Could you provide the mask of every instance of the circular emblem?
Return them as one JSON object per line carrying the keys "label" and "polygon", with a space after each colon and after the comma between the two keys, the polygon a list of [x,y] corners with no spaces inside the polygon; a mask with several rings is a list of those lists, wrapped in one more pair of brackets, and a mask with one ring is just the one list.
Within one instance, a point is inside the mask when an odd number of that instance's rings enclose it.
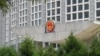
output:
{"label": "circular emblem", "polygon": [[53,32],[55,27],[55,25],[53,21],[52,20],[48,20],[50,21],[47,21],[46,26],[46,30],[49,32]]}

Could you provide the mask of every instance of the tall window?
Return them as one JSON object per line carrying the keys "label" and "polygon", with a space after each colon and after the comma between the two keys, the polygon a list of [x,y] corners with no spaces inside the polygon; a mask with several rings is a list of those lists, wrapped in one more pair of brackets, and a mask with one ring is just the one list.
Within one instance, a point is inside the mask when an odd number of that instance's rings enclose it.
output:
{"label": "tall window", "polygon": [[[42,0],[37,1],[33,2],[32,2],[31,6],[32,4],[31,9],[32,9],[31,12],[32,10],[31,16],[32,14],[31,21],[31,25],[33,26],[37,26],[41,25],[42,17]],[[49,7],[47,8],[50,8],[50,4],[46,5]],[[48,15],[50,15],[50,11],[47,12],[49,12]]]}
{"label": "tall window", "polygon": [[96,12],[95,10],[96,16],[96,20],[99,21],[100,21],[100,1],[96,1]]}
{"label": "tall window", "polygon": [[60,16],[61,12],[60,11],[60,4],[61,6],[60,0],[48,0],[46,3],[46,16],[47,20],[54,20],[56,22],[60,22],[61,21]]}
{"label": "tall window", "polygon": [[20,17],[19,21],[19,25],[20,27],[24,27],[27,26],[27,14],[28,10],[27,6],[28,4],[26,3],[29,3],[25,0],[20,0],[19,3],[20,6],[19,7],[20,10],[19,11],[20,15],[18,16]]}
{"label": "tall window", "polygon": [[16,4],[17,1],[16,0],[12,0],[11,3],[12,4],[11,11],[11,27],[15,27],[16,25],[16,21],[17,17],[16,19],[17,15],[17,2]]}

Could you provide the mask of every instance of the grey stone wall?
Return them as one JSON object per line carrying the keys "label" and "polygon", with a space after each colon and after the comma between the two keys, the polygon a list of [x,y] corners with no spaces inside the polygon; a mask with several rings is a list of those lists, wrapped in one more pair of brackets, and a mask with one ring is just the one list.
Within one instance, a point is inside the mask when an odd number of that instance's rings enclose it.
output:
{"label": "grey stone wall", "polygon": [[0,46],[1,46],[5,43],[6,31],[6,20],[3,16],[3,14],[0,10]]}
{"label": "grey stone wall", "polygon": [[94,21],[95,19],[95,13],[96,15],[95,10],[95,0],[90,0],[90,21]]}

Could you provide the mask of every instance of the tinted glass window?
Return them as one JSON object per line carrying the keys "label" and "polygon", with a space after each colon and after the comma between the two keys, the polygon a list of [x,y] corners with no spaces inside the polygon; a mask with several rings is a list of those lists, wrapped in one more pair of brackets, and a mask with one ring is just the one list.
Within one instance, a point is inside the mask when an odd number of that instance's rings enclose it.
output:
{"label": "tinted glass window", "polygon": [[97,2],[97,8],[100,8],[100,2]]}
{"label": "tinted glass window", "polygon": [[76,5],[76,0],[72,0],[74,5],[75,3]]}
{"label": "tinted glass window", "polygon": [[87,10],[89,9],[89,4],[85,4],[84,6],[86,11]]}
{"label": "tinted glass window", "polygon": [[48,16],[50,16],[50,10],[46,13],[48,13]]}
{"label": "tinted glass window", "polygon": [[57,21],[61,22],[60,21],[60,16],[57,16]]}
{"label": "tinted glass window", "polygon": [[57,7],[60,7],[60,1],[57,1]]}
{"label": "tinted glass window", "polygon": [[67,20],[71,20],[71,14],[67,14]]}
{"label": "tinted glass window", "polygon": [[47,9],[50,9],[50,3],[47,3]]}
{"label": "tinted glass window", "polygon": [[57,9],[57,14],[60,14],[60,8]]}
{"label": "tinted glass window", "polygon": [[78,0],[78,3],[82,3],[82,0]]}
{"label": "tinted glass window", "polygon": [[67,12],[71,12],[71,7],[67,7]]}
{"label": "tinted glass window", "polygon": [[79,11],[83,9],[83,6],[81,5],[79,5],[78,8]]}
{"label": "tinted glass window", "polygon": [[83,18],[83,16],[82,12],[80,13],[78,13],[78,18],[81,19]]}
{"label": "tinted glass window", "polygon": [[88,2],[90,0],[84,0],[84,2]]}
{"label": "tinted glass window", "polygon": [[89,12],[85,12],[84,14],[85,18],[89,18]]}
{"label": "tinted glass window", "polygon": [[67,0],[67,5],[70,5],[71,4],[71,0]]}
{"label": "tinted glass window", "polygon": [[75,21],[76,17],[76,13],[73,13],[73,18]]}
{"label": "tinted glass window", "polygon": [[76,6],[73,6],[73,11],[76,11]]}
{"label": "tinted glass window", "polygon": [[52,2],[52,8],[55,8],[55,2]]}
{"label": "tinted glass window", "polygon": [[97,10],[96,13],[97,16],[100,16],[100,10]]}
{"label": "tinted glass window", "polygon": [[55,9],[52,10],[52,15],[55,15]]}

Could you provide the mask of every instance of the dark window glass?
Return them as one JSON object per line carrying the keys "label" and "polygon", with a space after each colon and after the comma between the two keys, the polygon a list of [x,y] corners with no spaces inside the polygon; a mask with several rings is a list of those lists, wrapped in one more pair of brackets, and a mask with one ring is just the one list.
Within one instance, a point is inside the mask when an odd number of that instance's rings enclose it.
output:
{"label": "dark window glass", "polygon": [[97,2],[97,8],[100,8],[100,2]]}
{"label": "dark window glass", "polygon": [[84,18],[89,18],[89,12],[84,12]]}
{"label": "dark window glass", "polygon": [[60,8],[57,9],[57,14],[60,14]]}
{"label": "dark window glass", "polygon": [[42,9],[42,6],[40,4],[39,6],[39,11],[43,10]]}
{"label": "dark window glass", "polygon": [[55,8],[55,2],[52,2],[52,8]]}
{"label": "dark window glass", "polygon": [[60,21],[60,16],[57,16],[57,21],[61,22]]}
{"label": "dark window glass", "polygon": [[47,3],[47,9],[50,9],[50,3]]}
{"label": "dark window glass", "polygon": [[35,18],[37,19],[38,18],[38,14],[36,12],[35,14]]}
{"label": "dark window glass", "polygon": [[34,13],[34,7],[32,7],[32,13]]}
{"label": "dark window glass", "polygon": [[71,14],[67,14],[67,20],[71,20]]}
{"label": "dark window glass", "polygon": [[50,10],[48,10],[47,14],[48,12],[48,16],[50,16]]}
{"label": "dark window glass", "polygon": [[78,0],[78,3],[82,3],[82,0]]}
{"label": "dark window glass", "polygon": [[48,47],[49,45],[49,43],[47,42],[45,42],[45,47]]}
{"label": "dark window glass", "polygon": [[60,1],[57,1],[57,7],[60,7]]}
{"label": "dark window glass", "polygon": [[96,18],[96,20],[100,21],[100,18]]}
{"label": "dark window glass", "polygon": [[84,0],[84,2],[88,2],[90,0]]}
{"label": "dark window glass", "polygon": [[79,5],[78,9],[80,12],[83,8],[83,6],[81,5]]}
{"label": "dark window glass", "polygon": [[52,10],[52,15],[55,15],[55,9]]}
{"label": "dark window glass", "polygon": [[39,25],[41,25],[41,21],[43,20],[39,19]]}
{"label": "dark window glass", "polygon": [[47,20],[50,20],[50,18],[47,18]]}
{"label": "dark window glass", "polygon": [[78,18],[81,19],[83,18],[83,16],[82,12],[80,13],[78,13]]}
{"label": "dark window glass", "polygon": [[34,19],[34,14],[32,14],[32,19]]}
{"label": "dark window glass", "polygon": [[89,4],[85,4],[84,8],[85,7],[84,9],[87,10],[89,9]]}
{"label": "dark window glass", "polygon": [[97,10],[96,13],[97,16],[100,16],[100,10]]}
{"label": "dark window glass", "polygon": [[67,7],[67,12],[71,12],[71,7]]}
{"label": "dark window glass", "polygon": [[70,5],[71,4],[71,0],[67,0],[67,5]]}
{"label": "dark window glass", "polygon": [[75,20],[77,16],[76,13],[73,13],[73,20]]}
{"label": "dark window glass", "polygon": [[39,11],[38,10],[38,7],[36,5],[35,7],[35,12]]}
{"label": "dark window glass", "polygon": [[73,4],[76,4],[76,0],[73,0]]}
{"label": "dark window glass", "polygon": [[55,20],[55,17],[52,17],[52,20]]}
{"label": "dark window glass", "polygon": [[35,26],[39,25],[38,24],[38,21],[36,19],[35,21]]}
{"label": "dark window glass", "polygon": [[50,45],[54,48],[56,48],[56,44],[54,43],[53,43]]}
{"label": "dark window glass", "polygon": [[76,11],[76,6],[73,6],[73,11]]}
{"label": "dark window glass", "polygon": [[42,13],[40,11],[39,14],[39,18],[41,18]]}

